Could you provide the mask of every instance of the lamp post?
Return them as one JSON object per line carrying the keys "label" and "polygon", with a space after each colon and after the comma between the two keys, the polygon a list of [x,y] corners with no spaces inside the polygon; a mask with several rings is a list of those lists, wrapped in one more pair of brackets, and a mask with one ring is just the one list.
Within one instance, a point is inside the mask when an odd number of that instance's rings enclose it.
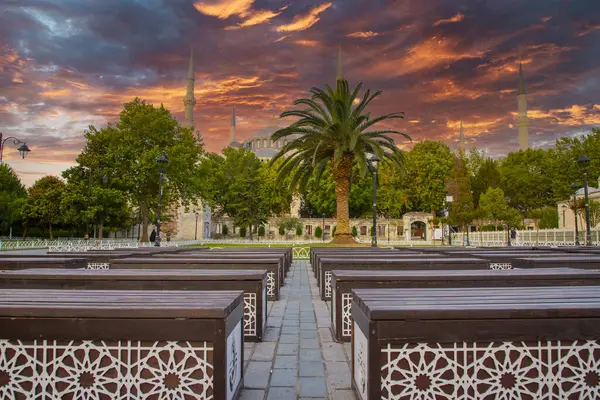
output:
{"label": "lamp post", "polygon": [[324,243],[325,239],[325,231],[324,227],[325,221],[325,213],[323,213],[322,216],[322,240]]}
{"label": "lamp post", "polygon": [[511,241],[511,235],[509,218],[508,209],[508,203],[509,203],[511,199],[508,196],[504,198],[507,202],[507,222],[506,220],[507,228],[507,247],[511,247],[512,246]]}
{"label": "lamp post", "polygon": [[588,167],[591,160],[584,155],[583,155],[577,160],[578,164],[582,167],[584,174],[583,173],[584,179],[585,207],[586,223],[586,245],[591,247],[591,234],[590,217],[589,198],[587,178]]}
{"label": "lamp post", "polygon": [[372,156],[368,158],[368,167],[372,174],[373,178],[373,213],[372,217],[373,221],[372,232],[372,240],[371,247],[377,247],[377,206],[376,202],[377,196],[377,171],[378,165],[380,161],[379,157],[374,153]]}
{"label": "lamp post", "polygon": [[562,211],[563,228],[564,229],[566,225],[565,213],[566,213],[567,206],[564,204],[563,203],[561,207]]}
{"label": "lamp post", "polygon": [[576,195],[578,187],[574,182],[571,186],[571,187],[573,191],[573,210],[574,214],[575,230],[575,246],[579,246],[580,244],[578,237],[578,225],[577,210]]}
{"label": "lamp post", "polygon": [[[447,208],[448,205],[453,202],[453,196],[449,194],[447,194],[445,198],[446,206],[445,212],[445,216],[448,217],[449,213],[449,211]],[[448,243],[450,247],[452,244],[452,235],[451,237],[452,229],[450,223],[448,223]]]}
{"label": "lamp post", "polygon": [[159,180],[159,189],[158,200],[157,213],[156,228],[156,232],[155,247],[160,247],[160,242],[161,240],[160,229],[161,207],[163,190],[162,192],[162,184],[164,177],[164,173],[165,167],[168,162],[168,157],[163,153],[157,160],[160,169]]}
{"label": "lamp post", "polygon": [[194,240],[197,240],[197,233],[198,223],[198,219],[199,213],[197,212],[195,212],[195,233]]}
{"label": "lamp post", "polygon": [[28,147],[26,143],[16,138],[11,136],[9,137],[3,138],[3,134],[4,133],[0,132],[0,165],[4,164],[3,163],[3,153],[5,145],[7,141],[11,140],[14,145],[22,144],[17,150],[23,160],[30,151],[31,151]]}

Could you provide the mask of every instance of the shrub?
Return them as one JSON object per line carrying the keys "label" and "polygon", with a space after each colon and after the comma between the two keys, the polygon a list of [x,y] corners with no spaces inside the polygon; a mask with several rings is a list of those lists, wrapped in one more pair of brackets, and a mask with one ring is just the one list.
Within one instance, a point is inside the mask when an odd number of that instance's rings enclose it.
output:
{"label": "shrub", "polygon": [[317,238],[321,238],[322,236],[322,229],[319,225],[317,228],[316,226],[315,233],[315,237]]}
{"label": "shrub", "polygon": [[222,235],[227,236],[228,234],[228,227],[227,225],[223,225],[222,228]]}
{"label": "shrub", "polygon": [[279,226],[278,230],[279,234],[279,235],[284,236],[285,234],[285,228],[283,226]]}
{"label": "shrub", "polygon": [[246,237],[247,229],[246,227],[240,227],[239,233],[240,231],[240,237],[244,238]]}
{"label": "shrub", "polygon": [[260,237],[264,237],[265,235],[265,228],[262,224],[258,229],[258,236]]}
{"label": "shrub", "polygon": [[352,235],[353,237],[357,237],[358,235],[358,231],[355,225],[354,227],[353,225],[352,230]]}
{"label": "shrub", "polygon": [[302,227],[303,226],[299,224],[296,228],[296,236],[301,236],[303,231]]}
{"label": "shrub", "polygon": [[332,232],[332,236],[334,236],[336,232],[336,226],[334,226]]}

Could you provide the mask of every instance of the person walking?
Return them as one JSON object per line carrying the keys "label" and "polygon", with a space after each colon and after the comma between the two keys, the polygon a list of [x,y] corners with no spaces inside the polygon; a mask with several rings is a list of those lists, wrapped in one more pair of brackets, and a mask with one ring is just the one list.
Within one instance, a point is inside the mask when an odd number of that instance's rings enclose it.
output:
{"label": "person walking", "polygon": [[156,232],[153,228],[153,230],[150,235],[150,242],[155,242],[156,238]]}

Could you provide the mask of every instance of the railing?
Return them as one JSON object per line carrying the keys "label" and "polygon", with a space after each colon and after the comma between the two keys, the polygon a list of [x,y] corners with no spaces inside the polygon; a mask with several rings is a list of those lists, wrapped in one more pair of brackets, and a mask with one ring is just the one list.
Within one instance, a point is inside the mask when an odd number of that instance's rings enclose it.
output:
{"label": "railing", "polygon": [[[511,246],[571,246],[575,245],[575,234],[573,230],[567,229],[547,229],[543,230],[519,230],[516,239],[511,239]],[[506,230],[496,232],[471,232],[468,236],[468,244],[472,246],[485,247],[498,247],[507,246],[508,239]],[[466,234],[462,233],[456,233],[452,235],[452,244],[458,246],[466,244]],[[600,229],[591,229],[591,238],[592,244],[596,246],[600,245]],[[579,244],[585,244],[585,238],[586,234],[585,231],[579,231]]]}
{"label": "railing", "polygon": [[[20,250],[48,248],[48,252],[82,252],[92,250],[111,250],[154,246],[154,243],[148,242],[140,242],[130,239],[104,239],[100,240],[92,239],[87,240],[83,239],[57,239],[53,240],[43,239],[38,239],[16,240],[0,240],[0,251],[5,250]],[[161,247],[177,247],[198,244],[201,242],[195,240],[183,240],[179,241],[161,241]]]}
{"label": "railing", "polygon": [[204,238],[198,241],[200,245],[201,244],[240,244],[251,245],[285,245],[290,246],[306,244],[310,244],[327,243],[319,239],[304,239],[282,240],[260,239],[251,240],[249,239],[242,239],[238,238],[234,239],[216,239]]}

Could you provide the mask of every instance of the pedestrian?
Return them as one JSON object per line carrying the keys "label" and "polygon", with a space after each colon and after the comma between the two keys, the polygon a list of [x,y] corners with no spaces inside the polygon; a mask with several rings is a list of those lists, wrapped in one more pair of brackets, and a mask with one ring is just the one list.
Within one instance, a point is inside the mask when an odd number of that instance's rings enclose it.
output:
{"label": "pedestrian", "polygon": [[156,231],[153,229],[150,235],[150,242],[155,242],[156,238]]}
{"label": "pedestrian", "polygon": [[167,242],[170,242],[171,238],[171,232],[168,232],[167,235]]}
{"label": "pedestrian", "polygon": [[512,229],[511,230],[510,234],[511,242],[513,242],[513,240],[516,244],[517,232],[514,228]]}

